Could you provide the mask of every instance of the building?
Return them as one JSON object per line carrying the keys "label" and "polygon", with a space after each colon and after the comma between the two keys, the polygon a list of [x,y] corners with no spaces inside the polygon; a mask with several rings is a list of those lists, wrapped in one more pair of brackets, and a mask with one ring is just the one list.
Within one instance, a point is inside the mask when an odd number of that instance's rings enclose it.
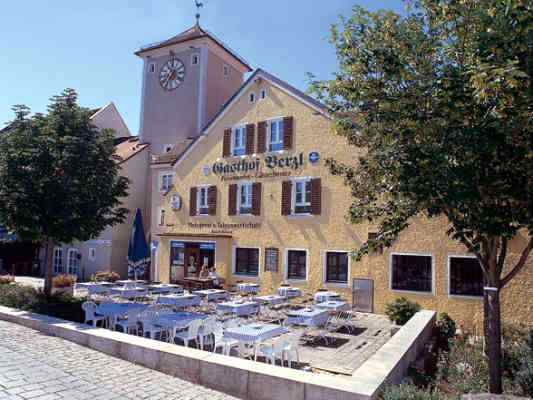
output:
{"label": "building", "polygon": [[[270,293],[285,282],[312,293],[321,287],[338,291],[359,310],[383,313],[387,302],[403,295],[427,308],[449,313],[454,319],[470,324],[481,320],[483,283],[479,265],[463,246],[447,237],[446,220],[417,217],[391,248],[365,257],[357,263],[349,254],[375,232],[370,224],[352,225],[345,219],[351,203],[350,192],[340,177],[332,176],[324,162],[328,158],[353,163],[357,158],[356,149],[347,145],[344,138],[335,135],[327,110],[320,103],[260,68],[255,71],[203,129],[201,135],[184,146],[172,163],[172,168],[152,181],[152,201],[151,236],[156,245],[152,274],[160,281],[171,282],[187,276],[196,276],[202,265],[215,266],[218,274],[230,285],[240,281],[260,282],[263,293]],[[533,305],[532,301],[533,273],[530,263],[502,293],[503,320],[533,323]],[[514,245],[520,245],[519,237],[511,246],[511,259],[516,256]]]}
{"label": "building", "polygon": [[[127,277],[128,269],[127,261],[128,243],[137,207],[141,209],[143,216],[147,214],[148,197],[147,193],[149,157],[148,144],[140,142],[139,137],[131,135],[118,110],[112,102],[104,107],[95,110],[91,118],[92,123],[99,129],[113,129],[116,145],[114,156],[115,161],[121,166],[121,175],[130,179],[128,196],[122,200],[122,206],[130,210],[125,222],[106,229],[97,238],[84,242],[58,245],[51,248],[50,255],[54,274],[65,273],[78,276],[78,280],[87,280],[95,273],[101,271],[115,271],[123,277]],[[41,259],[45,253],[41,250]]]}

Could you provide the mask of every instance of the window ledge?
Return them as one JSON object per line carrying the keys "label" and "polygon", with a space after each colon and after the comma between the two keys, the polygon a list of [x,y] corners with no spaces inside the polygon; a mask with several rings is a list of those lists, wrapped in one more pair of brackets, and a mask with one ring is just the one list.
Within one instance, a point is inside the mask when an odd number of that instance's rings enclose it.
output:
{"label": "window ledge", "polygon": [[284,280],[288,283],[296,284],[299,283],[306,283],[309,281],[305,278],[306,279],[302,279],[288,278]]}
{"label": "window ledge", "polygon": [[258,279],[260,277],[258,273],[258,275],[255,275],[241,274],[239,273],[234,272],[233,271],[232,276],[240,277],[241,278]]}
{"label": "window ledge", "polygon": [[304,214],[291,214],[286,217],[293,219],[306,218],[312,217],[316,216],[313,214],[308,213]]}
{"label": "window ledge", "polygon": [[464,295],[460,295],[450,294],[448,296],[450,299],[463,300],[482,301],[483,300],[483,296]]}
{"label": "window ledge", "polygon": [[350,286],[348,283],[336,282],[329,282],[325,281],[327,282],[323,282],[324,285],[332,287],[346,288],[350,288]]}
{"label": "window ledge", "polygon": [[393,292],[408,294],[414,295],[429,296],[435,296],[434,292],[433,291],[429,292],[414,291],[408,290],[401,290],[389,288]]}

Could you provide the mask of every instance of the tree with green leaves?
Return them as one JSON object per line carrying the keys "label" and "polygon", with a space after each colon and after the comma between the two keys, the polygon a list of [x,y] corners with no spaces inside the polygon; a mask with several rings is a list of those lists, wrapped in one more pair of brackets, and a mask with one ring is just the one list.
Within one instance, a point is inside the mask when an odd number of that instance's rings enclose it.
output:
{"label": "tree with green leaves", "polygon": [[14,106],[15,118],[0,137],[0,223],[16,234],[19,239],[41,243],[44,248],[45,293],[50,294],[52,285],[52,266],[49,260],[49,248],[54,244],[88,240],[96,237],[107,227],[124,221],[129,210],[120,207],[120,198],[126,196],[129,182],[119,175],[120,167],[113,159],[114,148],[113,131],[106,129],[99,131],[90,121],[91,112],[77,105],[77,94],[73,89],[67,89],[60,95],[52,98],[47,113],[30,116],[30,110],[24,106]]}
{"label": "tree with green leaves", "polygon": [[[445,217],[449,223],[448,235],[461,243],[479,260],[484,276],[485,336],[488,349],[491,393],[502,393],[500,292],[524,267],[533,247],[533,215],[532,86],[533,12],[531,0],[421,0],[409,4],[404,16],[388,11],[371,12],[359,7],[353,8],[353,14],[332,28],[332,42],[336,48],[339,68],[332,80],[320,81],[312,78],[311,90],[328,105],[334,118],[336,131],[347,138],[349,144],[365,151],[351,164],[328,160],[332,172],[345,178],[354,199],[349,214],[352,222],[372,221],[379,227],[376,237],[363,244],[355,253],[359,257],[382,246],[390,246],[410,224],[414,216]],[[508,243],[519,235],[527,239],[517,260],[507,260]]]}

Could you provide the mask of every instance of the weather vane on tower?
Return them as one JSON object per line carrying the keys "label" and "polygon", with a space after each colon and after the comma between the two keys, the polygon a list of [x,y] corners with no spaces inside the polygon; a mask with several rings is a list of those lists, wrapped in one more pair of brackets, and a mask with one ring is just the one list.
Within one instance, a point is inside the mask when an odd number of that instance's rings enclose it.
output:
{"label": "weather vane on tower", "polygon": [[196,24],[199,25],[200,13],[200,8],[204,7],[203,6],[203,3],[198,1],[199,0],[193,0],[195,1],[195,5],[197,9],[196,18]]}

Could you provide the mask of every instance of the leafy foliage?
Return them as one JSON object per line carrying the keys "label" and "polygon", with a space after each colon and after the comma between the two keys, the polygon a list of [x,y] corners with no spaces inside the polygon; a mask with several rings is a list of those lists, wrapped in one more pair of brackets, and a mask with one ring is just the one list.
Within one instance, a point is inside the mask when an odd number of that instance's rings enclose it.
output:
{"label": "leafy foliage", "polygon": [[53,278],[53,287],[58,288],[64,288],[71,287],[75,284],[76,280],[76,277],[72,275],[64,274],[59,274]]}
{"label": "leafy foliage", "polygon": [[447,350],[449,347],[450,341],[455,337],[456,331],[456,325],[454,320],[446,313],[441,313],[437,322],[438,336],[439,348]]}
{"label": "leafy foliage", "polygon": [[404,383],[400,385],[394,386],[388,386],[381,395],[381,399],[386,400],[439,400],[446,399],[446,397],[443,393],[436,389],[435,390],[427,389],[421,389],[411,384]]}
{"label": "leafy foliage", "polygon": [[0,284],[9,284],[13,282],[14,282],[14,277],[9,275],[1,275],[0,278]]}
{"label": "leafy foliage", "polygon": [[385,309],[385,313],[389,318],[393,322],[398,325],[403,325],[409,321],[413,315],[417,313],[421,308],[419,304],[414,302],[410,301],[404,297],[400,297],[392,302],[388,303]]}
{"label": "leafy foliage", "polygon": [[98,271],[97,273],[92,276],[91,277],[91,281],[102,282],[115,282],[120,279],[120,275],[117,273],[113,271]]}

